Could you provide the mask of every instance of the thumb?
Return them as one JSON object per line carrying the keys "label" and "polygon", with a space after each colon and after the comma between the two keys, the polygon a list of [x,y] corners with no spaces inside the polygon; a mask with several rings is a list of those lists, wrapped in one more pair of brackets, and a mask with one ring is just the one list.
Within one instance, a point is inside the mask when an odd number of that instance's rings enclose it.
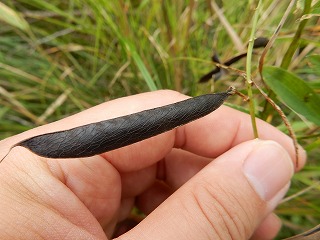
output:
{"label": "thumb", "polygon": [[[277,143],[270,141],[253,140],[238,145],[216,159],[208,165],[172,195],[138,225],[118,239],[149,239],[169,240],[174,239],[204,239],[249,239],[262,222],[269,222],[264,220],[271,213],[288,189],[291,177],[294,171],[293,164],[287,152]],[[273,237],[277,233],[265,231],[265,235],[258,239]]]}

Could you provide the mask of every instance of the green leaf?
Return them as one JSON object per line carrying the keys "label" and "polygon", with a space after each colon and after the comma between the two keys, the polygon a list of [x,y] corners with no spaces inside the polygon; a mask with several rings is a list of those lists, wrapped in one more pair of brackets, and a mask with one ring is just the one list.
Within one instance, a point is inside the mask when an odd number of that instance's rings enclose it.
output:
{"label": "green leaf", "polygon": [[302,79],[295,75],[281,68],[270,66],[268,66],[263,68],[263,75],[264,79],[267,84],[286,105],[296,112],[302,115],[310,121],[320,125],[320,98]]}
{"label": "green leaf", "polygon": [[308,19],[312,17],[319,17],[320,15],[320,2],[317,2],[314,6],[313,5],[309,14],[306,14],[301,17],[300,21],[306,19]]}
{"label": "green leaf", "polygon": [[146,83],[151,91],[153,91],[157,90],[157,87],[154,82],[148,70],[140,56],[135,47],[134,44],[131,43],[130,39],[129,39],[122,35],[117,26],[110,16],[108,15],[104,15],[105,19],[110,27],[112,28],[122,44],[125,48],[131,55],[136,65],[140,71]]}
{"label": "green leaf", "polygon": [[0,21],[2,21],[8,24],[18,28],[21,30],[26,31],[29,27],[28,23],[26,22],[24,18],[23,18],[16,12],[12,9],[10,8],[6,5],[0,2]]}
{"label": "green leaf", "polygon": [[312,6],[311,13],[320,13],[319,11],[320,9],[320,2],[317,2]]}
{"label": "green leaf", "polygon": [[126,46],[135,62],[141,73],[150,90],[153,91],[157,90],[157,88],[152,78],[143,61],[133,45],[129,42],[126,42]]}

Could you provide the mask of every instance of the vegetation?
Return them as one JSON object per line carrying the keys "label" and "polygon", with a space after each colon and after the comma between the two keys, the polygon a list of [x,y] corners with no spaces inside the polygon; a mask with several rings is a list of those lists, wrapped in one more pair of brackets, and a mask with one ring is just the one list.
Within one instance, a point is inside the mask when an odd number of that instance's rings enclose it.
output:
{"label": "vegetation", "polygon": [[[287,128],[280,116],[250,81],[255,81],[280,106],[290,122],[299,142],[308,151],[309,161],[305,169],[294,177],[288,197],[276,210],[283,220],[284,226],[278,239],[293,235],[308,229],[320,222],[320,171],[319,158],[320,134],[319,130],[320,120],[320,77],[319,24],[320,2],[308,0],[297,1],[289,9],[290,1],[264,0],[258,5],[258,1],[212,1],[178,0],[174,1],[126,0],[113,1],[99,0],[71,0],[67,1],[55,0],[48,1],[38,0],[1,0],[0,5],[0,140],[23,131],[64,117],[111,99],[156,89],[173,89],[191,95],[197,95],[214,90],[224,91],[230,85],[236,86],[241,93],[252,95],[251,106],[240,98],[235,98],[229,105],[262,118],[287,133]],[[263,58],[263,75],[266,85],[262,82],[258,69],[258,63],[261,58],[263,49],[254,49],[251,61],[240,60],[227,70],[221,71],[222,75],[219,80],[198,84],[200,77],[216,67],[211,58],[214,51],[222,62],[247,51],[247,44],[252,43],[252,36],[258,37],[262,36],[271,39],[282,18],[284,24],[275,37],[274,42]],[[245,72],[252,74],[246,85]],[[253,46],[249,44],[249,54]],[[256,18],[252,18],[253,14],[258,14]],[[284,12],[288,9],[288,17]]]}

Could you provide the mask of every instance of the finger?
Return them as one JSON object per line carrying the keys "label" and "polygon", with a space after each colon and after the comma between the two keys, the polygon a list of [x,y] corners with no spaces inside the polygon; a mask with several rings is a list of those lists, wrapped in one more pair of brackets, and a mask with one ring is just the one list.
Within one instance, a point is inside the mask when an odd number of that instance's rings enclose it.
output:
{"label": "finger", "polygon": [[[212,161],[212,159],[202,157],[186,151],[179,149],[173,149],[165,158],[165,159],[158,164],[158,169],[157,180],[154,181],[153,185],[138,196],[136,202],[138,207],[143,213],[148,214],[154,210],[157,207],[176,190],[184,184],[200,171],[204,167]],[[135,181],[135,178],[130,181]]]}
{"label": "finger", "polygon": [[280,145],[270,141],[250,141],[241,144],[220,156],[201,171],[180,188],[135,228],[118,238],[122,240],[131,239],[227,239],[249,239],[261,223],[273,210],[287,190],[294,167],[288,154]]}
{"label": "finger", "polygon": [[[57,168],[50,168],[43,159],[40,160],[31,153],[27,151],[24,152],[14,149],[11,156],[8,157],[8,160],[1,165],[0,184],[1,207],[2,219],[6,224],[2,226],[11,226],[14,222],[14,229],[17,229],[15,237],[11,237],[3,227],[1,230],[0,239],[35,239],[39,238],[50,239],[60,239],[63,235],[70,239],[78,239],[79,237],[85,239],[93,239],[95,237],[101,239],[106,239],[105,234],[102,229],[97,220],[69,188],[56,177],[52,176],[52,171],[60,172]],[[36,231],[37,229],[42,231]]]}
{"label": "finger", "polygon": [[98,220],[102,226],[106,226],[116,214],[120,203],[121,193],[121,180],[119,174],[111,164],[107,163],[104,159],[99,156],[84,159],[77,161],[59,161],[51,160],[47,161],[49,167],[52,171],[54,176],[55,176],[71,190],[79,198]]}
{"label": "finger", "polygon": [[122,198],[121,200],[121,204],[118,210],[119,210],[118,222],[124,221],[126,219],[130,216],[135,205],[135,198],[131,198],[133,197],[129,198]]}
{"label": "finger", "polygon": [[266,217],[250,239],[253,240],[270,240],[275,238],[279,232],[281,228],[282,224],[281,221],[278,216],[273,213],[271,213]]}
{"label": "finger", "polygon": [[[46,162],[49,169],[50,169],[52,177],[56,178],[65,186],[68,191],[73,193],[83,204],[96,219],[105,231],[110,237],[114,227],[118,220],[119,209],[121,197],[121,181],[119,173],[113,166],[100,156],[96,156],[79,160],[63,160],[57,161],[53,159],[49,159],[47,160],[41,159],[42,162]],[[69,198],[65,197],[65,199],[61,198],[55,200],[62,205],[59,207],[65,208],[66,204],[65,201]]]}
{"label": "finger", "polygon": [[167,184],[174,190],[178,189],[180,187],[184,184],[196,174],[203,168],[213,160],[212,158],[208,158],[197,155],[191,152],[186,151],[181,149],[172,149],[172,151],[165,157],[164,162],[164,166],[163,175],[160,179],[164,181]]}
{"label": "finger", "polygon": [[[193,122],[181,128],[177,129],[175,145],[189,151],[202,156],[214,158],[220,155],[238,144],[254,138],[250,116],[248,115],[230,108],[223,106],[213,113],[203,118]],[[259,138],[265,140],[272,140],[277,142],[285,148],[287,149],[294,162],[296,158],[296,154],[292,139],[269,124],[257,118],[257,126],[259,134]],[[300,169],[304,166],[306,159],[305,151],[299,146],[299,158],[300,160],[298,169]]]}
{"label": "finger", "polygon": [[121,173],[122,194],[121,194],[123,199],[124,198],[134,197],[140,194],[150,187],[155,181],[156,179],[157,169],[157,165],[153,165],[137,171]]}
{"label": "finger", "polygon": [[157,180],[159,181],[155,181],[153,185],[149,188],[142,194],[136,198],[136,205],[139,209],[141,211],[145,214],[147,215],[151,213],[153,211],[163,202],[171,195],[173,194],[174,190],[169,186],[162,181]]}
{"label": "finger", "polygon": [[[199,156],[181,149],[172,149],[170,153],[162,160],[155,164],[149,167],[137,171],[121,173],[122,191],[122,197],[126,198],[131,197],[135,197],[149,190],[149,188],[157,186],[157,184],[154,184],[156,180],[160,180],[166,183],[171,189],[175,190],[182,185],[203,168],[207,164],[212,161],[212,159]],[[150,204],[154,204],[149,198],[148,203]],[[160,196],[162,191],[160,189]],[[156,189],[154,193],[156,195]]]}

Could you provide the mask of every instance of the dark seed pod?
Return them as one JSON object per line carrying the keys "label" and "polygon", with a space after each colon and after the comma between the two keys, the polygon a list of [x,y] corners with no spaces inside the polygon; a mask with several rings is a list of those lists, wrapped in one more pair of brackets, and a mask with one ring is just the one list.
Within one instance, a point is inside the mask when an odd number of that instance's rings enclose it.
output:
{"label": "dark seed pod", "polygon": [[[199,79],[199,83],[203,83],[208,81],[211,80],[218,80],[221,76],[221,68],[219,67],[217,67],[211,71],[203,76]],[[253,48],[255,49],[264,47],[268,44],[269,40],[268,38],[263,37],[259,37],[255,39],[254,42]],[[229,66],[237,62],[241,59],[247,56],[247,53],[243,53],[238,55],[222,63],[223,65],[228,66]],[[218,54],[214,54],[211,59],[212,61],[216,63],[220,63],[219,59],[217,55]]]}
{"label": "dark seed pod", "polygon": [[320,225],[317,225],[317,226],[305,232],[295,236],[284,239],[285,240],[319,240],[320,238]]}
{"label": "dark seed pod", "polygon": [[44,134],[29,138],[14,145],[27,148],[39,156],[50,158],[77,158],[93,156],[102,153],[129,145],[173,129],[202,117],[212,112],[222,105],[226,98],[235,92],[234,88],[230,88],[228,91],[219,93],[203,95],[168,105],[151,109],[128,115],[85,125],[77,127],[67,130]]}
{"label": "dark seed pod", "polygon": [[265,37],[259,37],[255,39],[254,42],[253,48],[255,49],[257,48],[261,48],[266,47],[267,43],[268,45],[269,39]]}
{"label": "dark seed pod", "polygon": [[[200,78],[199,82],[202,83],[209,81],[209,80],[214,79],[213,76],[221,72],[221,68],[219,67],[217,67],[211,71]],[[242,53],[230,59],[223,63],[224,64],[222,65],[229,66],[243,58],[247,56],[247,53]],[[220,75],[218,75],[217,79],[220,78]]]}

